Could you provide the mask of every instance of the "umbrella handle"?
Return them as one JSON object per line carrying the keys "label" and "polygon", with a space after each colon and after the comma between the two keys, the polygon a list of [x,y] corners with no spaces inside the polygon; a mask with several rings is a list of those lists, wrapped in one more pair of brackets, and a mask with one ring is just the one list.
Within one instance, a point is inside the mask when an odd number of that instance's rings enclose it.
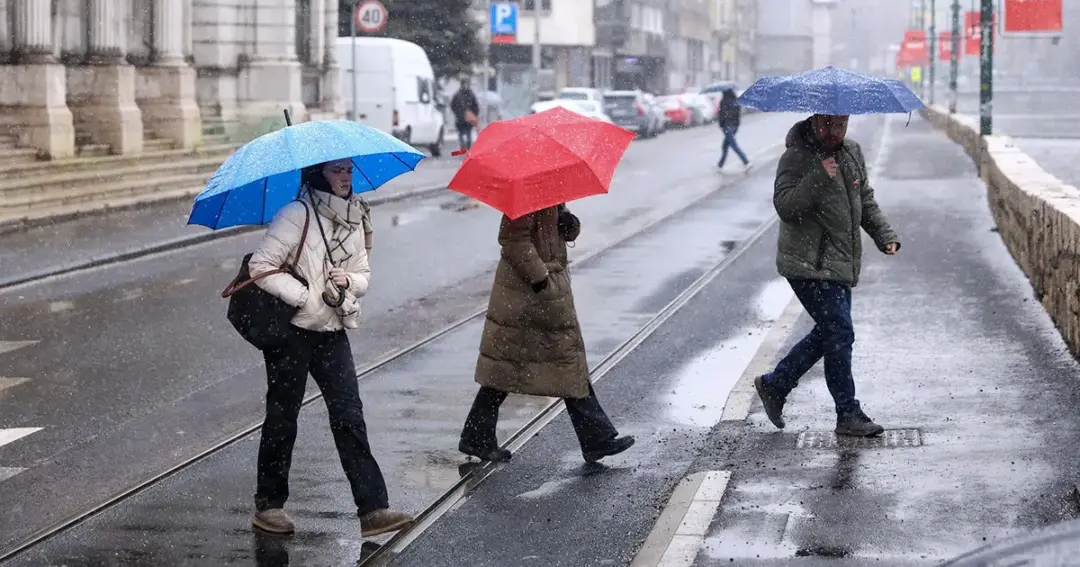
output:
{"label": "umbrella handle", "polygon": [[325,304],[333,308],[338,308],[345,302],[345,288],[335,285],[338,291],[338,296],[335,300],[329,293],[324,291],[322,294],[322,298]]}
{"label": "umbrella handle", "polygon": [[292,122],[289,110],[288,109],[284,109],[284,113],[286,124],[287,126],[291,126]]}

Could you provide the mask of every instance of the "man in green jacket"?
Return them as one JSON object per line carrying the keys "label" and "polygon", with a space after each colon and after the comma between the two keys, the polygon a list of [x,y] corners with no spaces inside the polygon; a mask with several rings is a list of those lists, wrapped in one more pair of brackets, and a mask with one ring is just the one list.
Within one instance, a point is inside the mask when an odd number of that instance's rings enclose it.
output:
{"label": "man in green jacket", "polygon": [[858,143],[846,139],[848,116],[815,115],[796,124],[787,135],[786,150],[779,163],[774,188],[774,206],[781,220],[777,257],[779,274],[788,279],[798,299],[816,323],[814,329],[794,347],[772,372],[755,379],[755,387],[770,421],[778,428],[784,428],[783,407],[787,396],[806,372],[824,357],[826,383],[835,403],[837,414],[836,434],[859,436],[878,436],[885,430],[866,416],[856,398],[852,367],[853,325],[851,315],[851,289],[857,285],[861,266],[862,244],[860,228],[864,229],[883,253],[893,255],[901,248],[898,238],[877,204],[868,181],[864,157]]}

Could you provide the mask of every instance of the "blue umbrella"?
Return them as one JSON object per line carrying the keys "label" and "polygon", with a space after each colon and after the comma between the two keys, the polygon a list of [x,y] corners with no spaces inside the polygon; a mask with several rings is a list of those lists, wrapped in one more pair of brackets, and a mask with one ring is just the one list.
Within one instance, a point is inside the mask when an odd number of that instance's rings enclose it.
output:
{"label": "blue umbrella", "polygon": [[350,159],[357,170],[353,176],[353,192],[373,191],[395,177],[413,170],[425,154],[377,129],[353,121],[331,120],[300,123],[262,136],[242,146],[223,163],[209,180],[207,186],[196,198],[187,223],[218,229],[241,225],[260,225],[269,223],[280,209],[298,196],[301,168],[329,161]]}
{"label": "blue umbrella", "polygon": [[771,76],[760,79],[748,88],[738,99],[740,104],[768,112],[808,112],[816,114],[841,115],[892,113],[907,113],[925,107],[924,103],[899,80],[875,77],[830,67],[784,76]]}

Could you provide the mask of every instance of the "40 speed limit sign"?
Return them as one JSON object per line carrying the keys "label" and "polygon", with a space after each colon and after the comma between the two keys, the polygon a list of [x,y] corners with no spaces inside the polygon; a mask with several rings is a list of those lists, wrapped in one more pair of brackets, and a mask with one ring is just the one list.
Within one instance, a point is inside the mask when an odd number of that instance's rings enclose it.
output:
{"label": "40 speed limit sign", "polygon": [[357,4],[354,13],[354,22],[358,30],[367,33],[374,33],[380,31],[385,28],[388,20],[388,11],[382,2],[378,0],[363,0]]}

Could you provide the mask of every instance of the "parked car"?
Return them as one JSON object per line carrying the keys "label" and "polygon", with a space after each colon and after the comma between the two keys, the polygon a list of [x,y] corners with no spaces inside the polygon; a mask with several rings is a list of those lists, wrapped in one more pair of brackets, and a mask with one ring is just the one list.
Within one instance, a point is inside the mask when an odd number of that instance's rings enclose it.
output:
{"label": "parked car", "polygon": [[604,102],[603,93],[599,89],[579,87],[568,87],[560,90],[556,99],[576,100],[581,101],[593,101],[602,105]]}
{"label": "parked car", "polygon": [[636,90],[629,91],[609,91],[604,94],[604,112],[610,116],[614,123],[627,129],[635,132],[642,138],[655,136],[660,130],[660,125],[644,97],[644,93]]}
{"label": "parked car", "polygon": [[690,107],[677,95],[670,95],[659,97],[658,101],[661,105],[668,120],[672,124],[683,127],[688,127],[692,125],[693,116]]}
{"label": "parked car", "polygon": [[668,126],[668,120],[661,105],[654,94],[648,93],[644,93],[643,97],[648,106],[648,110],[652,113],[655,119],[656,134],[661,133],[666,131]]}
{"label": "parked car", "polygon": [[586,100],[555,99],[550,101],[543,101],[534,103],[530,109],[529,114],[533,114],[545,111],[557,107],[562,107],[582,115],[609,123],[614,123],[612,119],[604,112],[600,104],[594,101]]}

